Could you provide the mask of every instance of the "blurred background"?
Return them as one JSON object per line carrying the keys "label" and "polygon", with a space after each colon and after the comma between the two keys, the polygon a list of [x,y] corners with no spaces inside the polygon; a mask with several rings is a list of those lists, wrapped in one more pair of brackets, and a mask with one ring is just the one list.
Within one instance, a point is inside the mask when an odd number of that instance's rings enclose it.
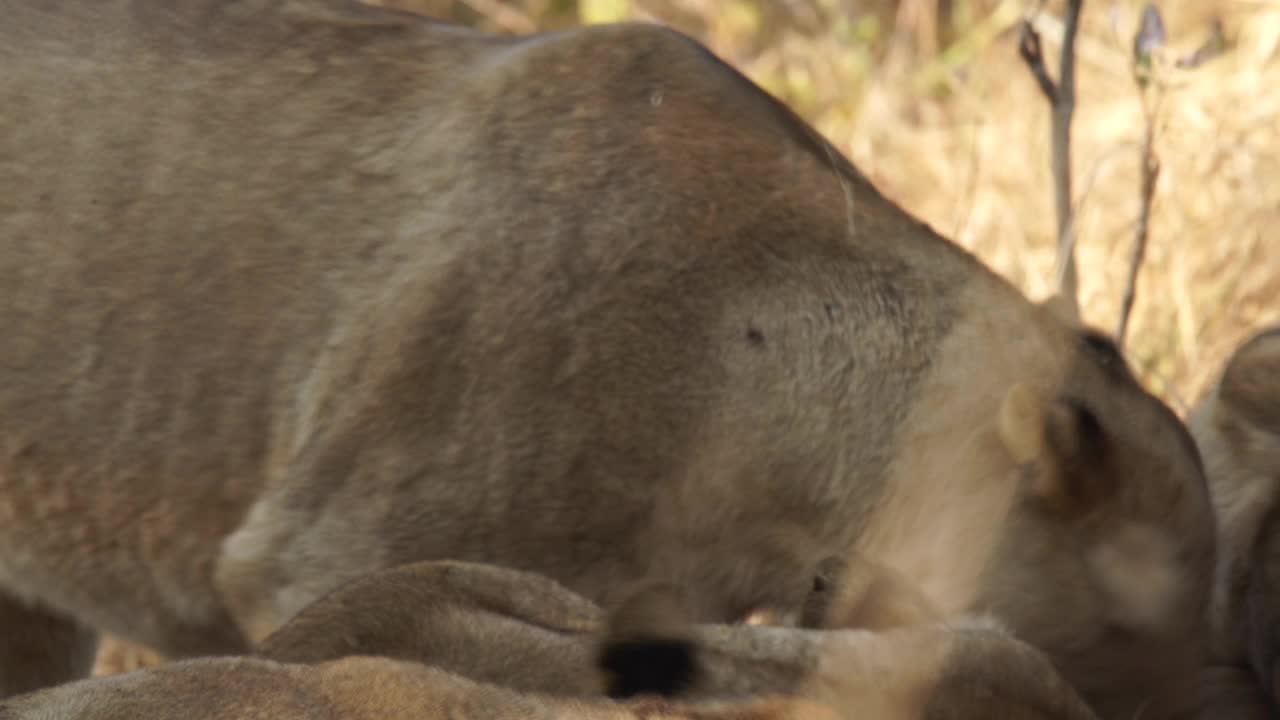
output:
{"label": "blurred background", "polygon": [[[1056,79],[1065,1],[1013,0],[366,0],[488,30],[517,33],[623,20],[660,21],[698,39],[810,121],[890,197],[962,245],[1038,300],[1055,288],[1056,234],[1050,154],[1050,108],[1018,53],[1019,27],[1028,18],[1039,33],[1050,71]],[[1077,102],[1072,132],[1072,162],[1081,302],[1086,320],[1110,332],[1118,322],[1140,208],[1143,137],[1149,127],[1160,170],[1151,200],[1149,236],[1125,345],[1130,361],[1148,388],[1183,413],[1238,344],[1261,325],[1280,322],[1280,0],[1159,0],[1153,3],[1163,20],[1164,42],[1155,54],[1145,89],[1135,81],[1133,41],[1147,3],[1136,0],[1086,0],[1076,46]],[[98,672],[114,672],[157,661],[152,654],[115,642],[104,645]]]}

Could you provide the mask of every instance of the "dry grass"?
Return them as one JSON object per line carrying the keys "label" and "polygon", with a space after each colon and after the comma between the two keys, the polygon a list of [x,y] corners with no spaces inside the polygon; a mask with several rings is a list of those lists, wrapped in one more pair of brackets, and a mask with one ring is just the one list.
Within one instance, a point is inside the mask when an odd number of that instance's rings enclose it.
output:
{"label": "dry grass", "polygon": [[[1280,87],[1280,4],[1185,2],[1166,13],[1172,40],[1189,52],[1207,35],[1207,12],[1216,4],[1237,45],[1227,54],[1195,70],[1172,74],[1157,117],[1155,149],[1162,167],[1155,194],[1146,264],[1140,274],[1127,351],[1147,384],[1179,409],[1196,396],[1242,339],[1260,325],[1280,321],[1280,245],[1273,228],[1280,227],[1280,93],[1270,89]],[[967,81],[948,83],[949,94],[940,100],[905,91],[902,76],[878,78],[868,89],[856,118],[818,117],[815,121],[893,198],[969,249],[1036,298],[1050,293],[1054,274],[1054,227],[1049,159],[1048,107],[1016,58],[1014,33],[1008,32],[975,55],[965,70]],[[1138,16],[1138,4],[1089,2],[1081,33],[1073,163],[1077,196],[1076,238],[1085,318],[1109,330],[1115,329],[1138,209],[1142,105],[1128,70],[1128,43]],[[1057,40],[1046,34],[1047,46],[1056,52]],[[1111,8],[1119,8],[1112,34]]]}
{"label": "dry grass", "polygon": [[[867,25],[849,27],[822,2],[789,4],[818,16],[787,30],[762,22],[748,4],[685,0],[580,3],[586,19],[644,18],[668,22],[698,37],[753,78],[791,103],[858,164],[884,192],[972,251],[1035,298],[1049,294],[1054,270],[1054,230],[1047,107],[1016,54],[1016,25],[1027,6],[1019,0],[973,2],[965,32],[938,46],[933,2],[902,0],[883,53],[866,51]],[[1269,0],[1167,0],[1161,4],[1174,50],[1187,53],[1205,39],[1212,19],[1220,18],[1233,45],[1226,54],[1193,71],[1167,73],[1155,144],[1162,168],[1155,194],[1148,248],[1129,331],[1128,353],[1147,385],[1181,411],[1197,395],[1240,341],[1261,325],[1280,320],[1280,3]],[[1116,326],[1137,211],[1142,107],[1130,76],[1128,48],[1141,7],[1139,2],[1088,0],[1078,45],[1078,104],[1073,134],[1082,307],[1088,320],[1110,330]],[[466,5],[491,27],[531,28],[547,24],[525,3],[467,0]],[[98,671],[116,671],[153,663],[157,657],[109,640]],[[1060,46],[1051,3],[1040,20],[1047,54],[1055,55]],[[415,9],[444,8],[444,0],[386,0],[382,3]]]}

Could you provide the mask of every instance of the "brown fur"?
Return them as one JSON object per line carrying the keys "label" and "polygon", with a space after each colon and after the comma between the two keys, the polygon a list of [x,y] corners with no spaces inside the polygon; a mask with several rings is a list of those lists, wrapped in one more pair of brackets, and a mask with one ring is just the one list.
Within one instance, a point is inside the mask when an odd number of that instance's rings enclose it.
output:
{"label": "brown fur", "polygon": [[428,560],[373,572],[344,584],[312,603],[263,641],[255,653],[269,659],[292,663],[313,663],[354,655],[377,655],[425,663],[474,680],[499,684],[516,690],[579,695],[597,694],[601,687],[593,671],[592,643],[605,617],[601,608],[541,575],[483,564]]}
{"label": "brown fur", "polygon": [[1259,331],[1240,346],[1224,366],[1218,382],[1195,404],[1188,421],[1203,456],[1217,518],[1219,551],[1210,616],[1214,639],[1214,661],[1219,663],[1245,665],[1251,662],[1268,695],[1275,697],[1276,658],[1280,655],[1280,522],[1276,521],[1280,494],[1280,326]]}
{"label": "brown fur", "polygon": [[1246,659],[1264,696],[1268,698],[1273,709],[1280,708],[1280,516],[1273,508],[1271,520],[1263,527],[1260,541],[1251,555],[1251,568],[1247,582],[1247,590],[1240,612],[1245,638]]}
{"label": "brown fur", "polygon": [[[1101,710],[1123,717],[1197,662],[1213,527],[1196,452],[1178,419],[1134,380],[1112,348],[1039,305],[889,201],[808,125],[687,37],[653,25],[612,25],[520,38],[490,36],[339,0],[111,0],[77,4],[9,0],[0,29],[0,239],[0,585],[9,596],[0,627],[43,619],[116,631],[171,656],[241,651],[328,590],[368,570],[420,559],[482,560],[540,572],[603,604],[628,582],[648,576],[687,587],[696,619],[721,622],[760,607],[798,607],[815,560],[861,551],[913,581],[945,618],[989,611],[1050,657]],[[51,663],[37,683],[8,679],[18,651],[0,643],[0,694],[67,677]]]}
{"label": "brown fur", "polygon": [[314,665],[289,665],[261,659],[227,657],[190,660],[126,674],[75,682],[0,702],[0,720],[41,720],[52,717],[68,720],[168,720],[176,716],[191,720],[522,720],[532,718],[562,718],[566,720],[840,720],[833,710],[801,699],[770,698],[730,704],[680,704],[659,700],[639,700],[625,703],[521,694],[501,686],[480,684],[434,668],[386,658],[356,656]]}
{"label": "brown fur", "polygon": [[[945,690],[927,703],[929,717],[1031,717],[1033,707],[1045,717],[1080,716],[1081,701],[1040,654],[982,622],[965,621],[952,630],[921,614],[895,635],[748,626],[689,626],[682,593],[667,586],[646,584],[632,590],[607,617],[597,606],[553,581],[531,573],[473,563],[428,560],[372,573],[343,585],[306,608],[263,642],[260,656],[289,664],[326,662],[353,655],[377,655],[423,663],[478,682],[496,684],[516,691],[585,698],[598,695],[609,683],[596,668],[597,646],[638,639],[690,643],[696,655],[696,672],[679,698],[683,701],[743,701],[763,695],[792,695],[798,692],[837,692],[835,706],[865,712],[868,707],[880,708],[888,717],[899,716],[898,701],[918,708],[920,685],[930,678]],[[891,616],[874,608],[914,608],[918,594],[899,578],[881,576],[885,569],[856,555],[825,574],[839,589],[827,622]],[[822,668],[839,679],[838,690],[823,689]],[[946,649],[947,660],[939,665],[927,641]],[[848,658],[848,670],[840,670],[835,658]],[[988,691],[998,685],[1006,697],[993,697]],[[868,598],[858,598],[858,587],[868,591]],[[845,608],[871,611],[865,617]]]}
{"label": "brown fur", "polygon": [[817,585],[804,607],[800,623],[802,627],[851,628],[878,630],[941,622],[944,618],[940,611],[920,590],[915,584],[894,570],[857,553],[840,558],[835,558],[820,564]]}
{"label": "brown fur", "polygon": [[1193,711],[1182,717],[1192,717],[1202,720],[1273,720],[1275,712],[1253,675],[1247,667],[1222,665],[1204,668],[1197,679],[1197,701]]}
{"label": "brown fur", "polygon": [[[687,642],[699,648],[700,672],[685,697],[713,699],[792,691],[812,668],[821,633],[748,626],[690,625],[681,594],[647,583],[627,592],[626,599],[606,615],[597,605],[555,582],[533,573],[483,564],[448,561],[422,561],[370,573],[340,586],[308,606],[262,642],[256,654],[269,659],[292,663],[314,663],[354,655],[379,655],[429,664],[477,681],[497,684],[517,690],[581,696],[597,694],[605,687],[596,669],[597,642],[615,642],[635,635]],[[870,578],[879,568],[848,562],[844,574]],[[852,585],[842,588],[841,598],[855,603]],[[893,604],[900,601],[886,592],[874,599]]]}
{"label": "brown fur", "polygon": [[[1072,688],[1066,684],[1044,655],[1010,636],[990,618],[964,618],[951,623],[931,623],[924,608],[918,622],[879,632],[745,627],[696,627],[689,624],[680,590],[667,584],[642,585],[610,612],[598,657],[608,694],[656,692],[666,696],[719,697],[730,688],[748,695],[798,691],[805,697],[817,697],[840,711],[843,718],[904,717],[902,707],[918,708],[926,717],[966,718],[1011,717],[1095,717]],[[842,583],[828,609],[848,619],[883,602],[895,607],[911,607],[917,593],[882,567],[861,558],[851,558],[829,571]],[[669,683],[657,665],[670,658],[671,648],[688,645],[694,660],[691,684],[677,692],[664,691],[652,682]],[[860,599],[857,588],[869,591]],[[939,650],[947,659],[939,662]]]}
{"label": "brown fur", "polygon": [[[0,720],[40,720],[51,717],[67,720],[232,720],[525,720],[529,718],[562,718],[566,720],[827,720],[945,720],[976,717],[967,703],[980,696],[985,706],[997,708],[993,714],[979,715],[1017,720],[1089,720],[1093,716],[1079,699],[1067,694],[1068,702],[1010,693],[1008,679],[1021,666],[1003,657],[1002,669],[1015,671],[1010,674],[984,673],[980,683],[969,676],[939,687],[946,694],[934,696],[914,672],[906,679],[899,672],[879,673],[872,683],[849,682],[843,675],[827,675],[805,694],[734,701],[690,703],[651,698],[615,701],[517,693],[504,687],[481,684],[419,664],[382,658],[356,656],[314,665],[292,665],[251,658],[215,658],[190,660],[122,675],[78,681],[0,702]],[[931,659],[955,652],[935,637],[909,648]],[[1054,678],[1046,662],[1032,669],[1051,674],[1037,679]],[[926,665],[931,673],[941,664],[935,659]],[[873,671],[878,664],[859,657]]]}
{"label": "brown fur", "polygon": [[502,718],[554,713],[555,717],[595,719],[636,717],[725,718],[885,719],[974,717],[1087,719],[1095,716],[1038,651],[981,622],[878,633],[772,627],[688,625],[675,597],[646,588],[610,614],[605,643],[636,637],[689,641],[699,662],[698,682],[678,698],[641,697],[623,702],[602,702],[590,651],[605,627],[603,614],[591,602],[538,575],[486,565],[450,562],[423,562],[377,572],[342,586],[307,608],[264,642],[261,661],[233,658],[185,661],[120,677],[73,683],[0,703],[0,718],[160,718],[187,707],[191,718],[256,717],[408,717],[415,707],[419,718]]}

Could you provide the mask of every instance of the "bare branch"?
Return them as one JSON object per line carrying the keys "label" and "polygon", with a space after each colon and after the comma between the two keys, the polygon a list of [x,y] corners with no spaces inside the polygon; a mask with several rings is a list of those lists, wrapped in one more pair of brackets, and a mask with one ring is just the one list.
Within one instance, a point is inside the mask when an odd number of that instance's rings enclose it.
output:
{"label": "bare branch", "polygon": [[1057,90],[1048,74],[1047,68],[1045,64],[1039,35],[1030,22],[1024,20],[1020,28],[1019,45],[1019,54],[1031,71],[1047,101],[1052,105],[1056,103],[1056,96]]}
{"label": "bare branch", "polygon": [[[1135,298],[1137,277],[1144,261],[1149,232],[1150,216],[1155,187],[1161,167],[1154,151],[1155,117],[1158,113],[1161,89],[1157,74],[1158,62],[1157,55],[1165,40],[1164,23],[1157,8],[1149,2],[1144,9],[1142,21],[1134,40],[1132,73],[1136,86],[1143,99],[1144,131],[1141,152],[1140,208],[1116,333],[1116,344],[1123,347]],[[1148,88],[1153,88],[1155,100],[1149,104]]]}
{"label": "bare branch", "polygon": [[1058,231],[1059,291],[1074,303],[1078,303],[1078,282],[1074,248],[1074,223],[1072,218],[1071,135],[1071,123],[1075,106],[1075,43],[1084,0],[1068,0],[1060,62],[1059,80],[1053,104],[1052,133],[1052,164],[1055,183],[1055,203]]}
{"label": "bare branch", "polygon": [[1154,132],[1152,124],[1148,122],[1143,144],[1143,161],[1140,185],[1140,209],[1135,231],[1134,243],[1131,251],[1128,274],[1124,291],[1116,337],[1116,344],[1123,347],[1126,336],[1129,319],[1135,299],[1137,277],[1144,261],[1149,229],[1149,223],[1156,182],[1159,176],[1160,166],[1153,149],[1153,138]]}
{"label": "bare branch", "polygon": [[1068,0],[1063,32],[1063,41],[1060,61],[1059,80],[1056,85],[1048,74],[1039,36],[1029,20],[1024,21],[1020,30],[1019,53],[1036,80],[1052,111],[1051,137],[1052,141],[1051,167],[1054,180],[1054,193],[1057,227],[1057,262],[1058,272],[1057,293],[1067,302],[1074,313],[1078,314],[1078,281],[1074,247],[1074,224],[1072,214],[1072,191],[1070,157],[1071,138],[1070,132],[1075,103],[1075,43],[1084,0]]}

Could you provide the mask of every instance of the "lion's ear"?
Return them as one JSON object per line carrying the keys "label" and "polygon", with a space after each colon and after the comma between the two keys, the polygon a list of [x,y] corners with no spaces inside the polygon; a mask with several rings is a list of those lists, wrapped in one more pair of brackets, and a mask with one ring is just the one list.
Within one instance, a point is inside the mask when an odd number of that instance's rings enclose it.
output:
{"label": "lion's ear", "polygon": [[1060,320],[1069,325],[1079,325],[1081,321],[1078,301],[1074,296],[1057,292],[1039,303],[1040,305]]}
{"label": "lion's ear", "polygon": [[1280,326],[1255,336],[1238,349],[1224,371],[1220,386],[1220,403],[1216,412],[1220,419],[1228,417],[1241,419],[1260,429],[1273,433],[1280,433]]}
{"label": "lion's ear", "polygon": [[999,431],[1001,439],[1018,464],[1035,462],[1044,455],[1044,446],[1043,421],[1045,413],[1041,400],[1037,393],[1025,384],[1019,383],[1012,387],[1007,393],[1001,406],[999,418]]}
{"label": "lion's ear", "polygon": [[1083,404],[1071,400],[1045,398],[1028,385],[1020,383],[1012,387],[1005,396],[998,419],[998,435],[1016,463],[1024,467],[1027,494],[1061,506],[1091,506],[1106,496],[1111,484],[1105,473],[1106,435],[1095,414]]}

